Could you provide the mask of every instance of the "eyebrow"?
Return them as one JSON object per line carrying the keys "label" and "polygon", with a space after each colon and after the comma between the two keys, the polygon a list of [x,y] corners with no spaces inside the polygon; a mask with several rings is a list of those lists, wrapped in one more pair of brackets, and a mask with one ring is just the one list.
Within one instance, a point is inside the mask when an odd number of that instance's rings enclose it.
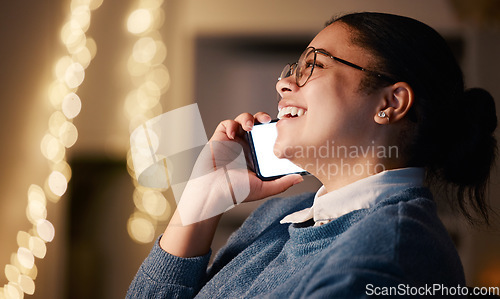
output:
{"label": "eyebrow", "polygon": [[344,64],[359,70],[371,73],[377,74],[379,74],[375,72],[367,69],[356,64],[346,60],[333,55],[324,49],[322,48],[313,48],[317,51],[325,55],[327,55],[332,59],[337,62]]}
{"label": "eyebrow", "polygon": [[335,56],[326,50],[322,48],[315,48],[315,50],[324,53],[322,54],[326,54],[330,56],[335,57]]}
{"label": "eyebrow", "polygon": [[389,76],[383,74],[369,69],[367,69],[358,65],[333,55],[324,49],[322,48],[317,48],[311,47],[314,49],[324,55],[328,56],[335,61],[339,62],[346,65],[354,68],[371,74],[388,82],[396,82],[398,81],[394,79]]}

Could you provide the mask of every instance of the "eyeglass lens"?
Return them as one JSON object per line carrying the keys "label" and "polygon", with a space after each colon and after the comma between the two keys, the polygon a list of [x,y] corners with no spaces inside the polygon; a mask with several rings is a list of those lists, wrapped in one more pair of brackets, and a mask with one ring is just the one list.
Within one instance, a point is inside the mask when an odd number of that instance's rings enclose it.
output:
{"label": "eyeglass lens", "polygon": [[307,49],[303,53],[299,59],[296,72],[296,81],[297,85],[301,87],[305,85],[308,80],[311,76],[316,62],[316,57],[317,55],[315,49]]}
{"label": "eyeglass lens", "polygon": [[312,74],[316,60],[316,51],[313,49],[308,49],[304,51],[300,57],[298,62],[293,64],[287,64],[282,71],[280,75],[279,80],[286,78],[290,76],[295,72],[296,84],[300,87],[304,86]]}

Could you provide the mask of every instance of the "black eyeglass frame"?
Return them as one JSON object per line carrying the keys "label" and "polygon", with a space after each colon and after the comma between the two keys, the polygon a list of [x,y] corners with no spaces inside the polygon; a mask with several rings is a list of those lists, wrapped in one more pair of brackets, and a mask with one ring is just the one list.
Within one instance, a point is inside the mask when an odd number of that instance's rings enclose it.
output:
{"label": "black eyeglass frame", "polygon": [[[358,65],[332,55],[324,50],[317,49],[313,47],[308,47],[301,55],[298,61],[292,64],[287,64],[282,71],[277,81],[286,78],[290,76],[295,72],[295,77],[297,86],[302,87],[306,84],[313,73],[316,65],[316,59],[318,53],[328,57],[335,61],[339,62],[343,64],[356,69],[367,73],[371,75],[379,78],[387,82],[392,84],[398,81],[389,76],[362,67]],[[302,71],[297,71],[298,65],[303,59],[312,52],[314,52],[314,57],[310,72],[303,84],[299,84],[302,78]],[[305,62],[304,65],[308,65]]]}

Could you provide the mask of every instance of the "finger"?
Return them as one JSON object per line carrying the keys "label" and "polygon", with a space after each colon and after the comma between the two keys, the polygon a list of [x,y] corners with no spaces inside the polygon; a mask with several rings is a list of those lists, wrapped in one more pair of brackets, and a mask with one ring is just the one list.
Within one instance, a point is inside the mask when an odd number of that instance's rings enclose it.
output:
{"label": "finger", "polygon": [[283,192],[292,186],[299,183],[303,181],[303,177],[301,175],[297,174],[291,174],[293,175],[288,175],[272,181],[264,181],[263,184],[263,190],[266,190],[269,194],[268,196],[277,194]]}
{"label": "finger", "polygon": [[259,123],[267,123],[271,121],[272,119],[270,115],[264,112],[259,112],[255,114],[254,117]]}
{"label": "finger", "polygon": [[240,128],[240,124],[236,122],[233,120],[223,120],[225,121],[220,122],[218,126],[215,131],[214,136],[218,133],[222,133],[226,135],[228,139],[234,139],[236,135]]}
{"label": "finger", "polygon": [[249,131],[253,128],[254,122],[255,121],[254,116],[249,113],[243,113],[239,115],[235,118],[236,123],[237,122],[240,123],[242,127],[245,131]]}
{"label": "finger", "polygon": [[303,177],[298,174],[291,174],[272,181],[261,181],[260,186],[257,186],[253,193],[251,191],[248,201],[256,200],[281,193],[285,191],[289,188],[303,181]]}

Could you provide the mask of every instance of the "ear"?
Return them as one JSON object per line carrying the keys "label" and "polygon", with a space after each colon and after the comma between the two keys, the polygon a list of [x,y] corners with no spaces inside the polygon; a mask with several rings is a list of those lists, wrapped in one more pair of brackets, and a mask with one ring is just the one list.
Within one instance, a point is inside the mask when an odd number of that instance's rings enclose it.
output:
{"label": "ear", "polygon": [[[384,101],[382,101],[376,114],[374,117],[375,122],[382,124],[394,123],[404,118],[412,106],[414,102],[414,93],[410,85],[405,82],[398,82],[394,84],[385,88],[385,92],[383,93]],[[378,112],[384,111],[386,117],[381,117]]]}

